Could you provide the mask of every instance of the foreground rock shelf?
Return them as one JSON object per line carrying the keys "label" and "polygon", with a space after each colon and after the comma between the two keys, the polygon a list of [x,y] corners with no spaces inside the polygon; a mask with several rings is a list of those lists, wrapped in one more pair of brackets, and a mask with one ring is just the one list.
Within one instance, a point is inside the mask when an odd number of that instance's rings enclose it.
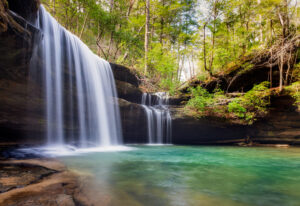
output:
{"label": "foreground rock shelf", "polygon": [[54,160],[44,159],[30,159],[28,160],[9,160],[0,162],[0,166],[1,170],[0,175],[0,205],[12,206],[41,205],[51,205],[70,206],[77,205],[74,203],[78,201],[76,196],[76,192],[78,188],[78,184],[76,176],[70,172],[60,163]]}
{"label": "foreground rock shelf", "polygon": [[[29,206],[38,205],[61,206],[103,206],[108,205],[110,197],[105,195],[94,196],[94,192],[99,190],[99,188],[93,186],[93,178],[88,174],[79,173],[76,171],[70,171],[63,163],[56,159],[50,158],[41,158],[37,157],[33,159],[8,159],[4,156],[2,156],[3,151],[11,151],[15,149],[15,145],[0,145],[0,205],[11,206]],[[102,194],[100,190],[98,194]]]}

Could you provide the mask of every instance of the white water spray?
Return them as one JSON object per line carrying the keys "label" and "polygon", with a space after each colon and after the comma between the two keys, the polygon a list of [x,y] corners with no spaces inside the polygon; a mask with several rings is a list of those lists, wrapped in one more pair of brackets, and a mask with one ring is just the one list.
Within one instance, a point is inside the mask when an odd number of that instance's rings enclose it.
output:
{"label": "white water spray", "polygon": [[[43,32],[43,37],[40,41],[31,62],[31,72],[40,72],[45,93],[45,112],[47,128],[47,145],[52,146],[62,146],[71,142],[82,148],[103,146],[107,147],[122,144],[122,137],[119,108],[116,99],[117,96],[113,74],[109,63],[95,55],[79,38],[68,31],[64,28],[41,6],[35,26]],[[37,71],[38,69],[43,71]]]}

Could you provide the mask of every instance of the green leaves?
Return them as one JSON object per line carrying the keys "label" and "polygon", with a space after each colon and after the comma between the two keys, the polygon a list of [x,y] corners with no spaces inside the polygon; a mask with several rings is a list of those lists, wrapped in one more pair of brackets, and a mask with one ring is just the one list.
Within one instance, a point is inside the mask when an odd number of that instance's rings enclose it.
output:
{"label": "green leaves", "polygon": [[230,96],[226,96],[223,91],[219,89],[215,89],[211,94],[205,89],[200,86],[190,89],[191,98],[188,102],[186,108],[197,111],[196,116],[200,117],[211,114],[215,116],[224,116],[230,119],[237,119],[243,123],[252,124],[257,118],[265,115],[267,111],[267,108],[270,102],[270,97],[271,93],[269,89],[269,82],[263,82],[260,84],[255,86],[249,91],[243,95],[240,95],[234,98],[230,98]]}
{"label": "green leaves", "polygon": [[300,81],[298,81],[289,86],[284,89],[287,90],[294,99],[295,100],[294,105],[298,107],[298,110],[300,110]]}
{"label": "green leaves", "polygon": [[191,96],[192,98],[188,101],[187,106],[195,109],[201,112],[204,112],[209,106],[213,106],[214,100],[214,94],[211,94],[205,89],[200,86],[198,86],[198,87],[190,89]]}
{"label": "green leaves", "polygon": [[267,107],[270,103],[270,97],[271,93],[269,89],[269,82],[263,82],[260,84],[255,86],[243,96],[238,98],[236,98],[231,102],[228,105],[228,111],[232,113],[238,117],[239,118],[244,119],[249,123],[247,124],[252,124],[255,119],[256,121],[256,117],[259,116],[264,115],[267,111]]}
{"label": "green leaves", "polygon": [[[157,90],[175,90],[176,86],[183,75],[194,77],[197,75],[204,80],[211,74],[223,73],[229,65],[238,61],[240,57],[271,45],[276,39],[282,35],[282,23],[279,17],[279,11],[285,16],[285,7],[282,0],[172,0],[150,0],[149,47],[149,71],[145,76],[155,84]],[[80,37],[95,53],[109,61],[119,63],[135,69],[142,74],[145,67],[145,1],[139,0],[42,0],[45,6],[63,26]],[[287,14],[290,18],[289,24],[291,28],[297,32],[296,19],[300,12],[291,3],[287,9]]]}

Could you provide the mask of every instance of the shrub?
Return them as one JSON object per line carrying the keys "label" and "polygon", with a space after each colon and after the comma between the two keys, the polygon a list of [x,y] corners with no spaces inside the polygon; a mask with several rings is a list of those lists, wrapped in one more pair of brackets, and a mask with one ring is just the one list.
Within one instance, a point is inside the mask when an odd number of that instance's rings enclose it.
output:
{"label": "shrub", "polygon": [[243,96],[235,99],[231,102],[228,105],[228,111],[238,117],[245,120],[250,124],[255,120],[257,116],[264,115],[267,111],[267,107],[270,103],[270,97],[271,93],[268,87],[269,87],[269,82],[263,82],[260,84],[255,86]]}
{"label": "shrub", "polygon": [[[260,84],[255,86],[249,91],[242,96],[237,97],[232,100],[225,96],[224,91],[216,88],[212,94],[205,89],[200,86],[190,89],[191,97],[187,104],[187,107],[194,110],[198,112],[195,116],[203,116],[204,112],[208,111],[214,113],[214,115],[222,116],[233,117],[241,120],[251,125],[257,117],[265,115],[267,111],[267,108],[270,103],[270,97],[271,93],[269,89],[269,82],[263,82]],[[230,102],[228,106],[226,102]]]}
{"label": "shrub", "polygon": [[233,113],[240,118],[244,118],[245,116],[246,111],[247,113],[247,109],[240,103],[240,99],[235,99],[235,100],[228,104],[228,111],[231,113]]}
{"label": "shrub", "polygon": [[290,94],[295,100],[295,101],[294,105],[297,106],[300,111],[300,81],[299,81],[297,82],[296,82],[286,88],[290,93]]}
{"label": "shrub", "polygon": [[190,107],[194,108],[197,110],[202,112],[206,110],[204,109],[209,106],[209,105],[213,103],[213,95],[211,94],[205,89],[200,86],[198,86],[198,87],[190,89],[191,96],[192,98],[188,101],[187,106]]}

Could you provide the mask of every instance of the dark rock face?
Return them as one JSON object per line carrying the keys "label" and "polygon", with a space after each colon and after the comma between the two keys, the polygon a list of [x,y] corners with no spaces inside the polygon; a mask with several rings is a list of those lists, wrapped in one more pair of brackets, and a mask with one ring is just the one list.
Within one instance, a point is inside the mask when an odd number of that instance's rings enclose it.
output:
{"label": "dark rock face", "polygon": [[24,80],[24,75],[28,75],[28,67],[34,45],[33,44],[33,40],[36,38],[40,38],[41,35],[39,31],[29,23],[21,17],[13,13],[8,13],[18,24],[18,26],[24,29],[24,32],[22,33],[9,26],[7,32],[0,32],[0,54],[1,52],[0,59],[0,69],[1,67],[0,73],[1,77],[9,78],[11,80]]}
{"label": "dark rock face", "polygon": [[118,95],[118,97],[134,103],[139,103],[141,102],[142,94],[143,94],[141,90],[137,87],[131,84],[124,81],[122,81],[116,80],[115,83],[116,83],[116,87]]}
{"label": "dark rock face", "polygon": [[[6,32],[0,33],[0,97],[0,135],[1,141],[14,141],[19,140],[26,141],[26,135],[28,131],[32,131],[32,141],[35,133],[40,133],[42,129],[41,122],[42,124],[42,115],[39,86],[33,83],[28,86],[29,64],[33,48],[33,40],[40,37],[40,32],[21,17],[13,13],[8,13],[7,15],[14,19],[23,30],[16,30],[10,26],[8,28]],[[27,94],[37,94],[39,95],[30,96]],[[26,115],[30,113],[33,115]]]}
{"label": "dark rock face", "polygon": [[285,144],[300,145],[300,113],[294,105],[293,107],[294,99],[289,96],[280,96],[282,97],[277,97],[272,100],[273,104],[271,106],[270,113],[265,119],[255,123],[253,126],[248,128],[248,133],[251,138],[252,136],[253,141],[266,144],[271,143]]}
{"label": "dark rock face", "polygon": [[116,80],[123,81],[131,84],[137,87],[139,86],[140,82],[140,81],[134,73],[133,73],[127,68],[123,66],[117,64],[111,63],[110,63],[114,76]]}
{"label": "dark rock face", "polygon": [[27,1],[21,0],[7,0],[8,4],[10,10],[20,15],[24,18],[26,19],[30,19],[35,17],[39,8],[40,2],[39,0],[25,0]]}
{"label": "dark rock face", "polygon": [[145,112],[143,108],[140,104],[143,92],[138,88],[140,82],[136,75],[131,71],[127,68],[123,66],[111,63],[110,62],[115,79],[116,87],[118,95],[119,101],[120,110],[124,143],[147,143],[147,124],[146,119]]}
{"label": "dark rock face", "polygon": [[269,115],[263,120],[257,122],[251,126],[233,124],[221,119],[210,119],[206,118],[200,119],[196,119],[185,115],[182,107],[176,107],[171,110],[173,115],[173,131],[172,140],[174,144],[229,144],[253,141],[251,142],[262,144],[281,144],[300,145],[300,112],[293,106],[294,100],[289,96],[282,96],[273,99]]}
{"label": "dark rock face", "polygon": [[141,101],[142,96],[142,92],[139,88],[140,81],[137,76],[136,74],[135,74],[129,69],[123,66],[111,63],[110,63],[113,73],[115,80],[118,97],[134,103],[140,103]]}
{"label": "dark rock face", "polygon": [[171,109],[172,117],[172,143],[177,144],[195,145],[204,144],[231,144],[239,142],[243,142],[247,136],[246,133],[245,126],[231,124],[224,121],[204,118],[202,119],[198,119],[185,115],[182,107],[176,107]]}
{"label": "dark rock face", "polygon": [[123,134],[124,139],[124,143],[147,143],[147,124],[146,119],[145,112],[142,106],[138,104],[132,103],[122,99],[119,99],[119,103],[121,115]]}

